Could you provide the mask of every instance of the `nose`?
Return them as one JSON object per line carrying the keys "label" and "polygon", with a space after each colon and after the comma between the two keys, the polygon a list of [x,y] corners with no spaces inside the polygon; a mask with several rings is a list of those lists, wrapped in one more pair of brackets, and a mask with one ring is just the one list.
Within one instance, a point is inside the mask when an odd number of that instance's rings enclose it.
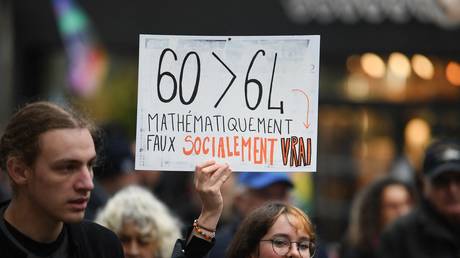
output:
{"label": "nose", "polygon": [[411,209],[411,204],[409,204],[403,203],[405,204],[401,204],[397,207],[396,212],[398,216],[401,216],[407,214]]}
{"label": "nose", "polygon": [[287,257],[298,258],[309,258],[309,256],[303,257],[300,253],[299,249],[297,245],[297,243],[292,242],[289,251],[287,254]]}
{"label": "nose", "polygon": [[455,194],[458,194],[460,190],[460,179],[456,179],[458,180],[450,180],[448,186],[449,191]]}
{"label": "nose", "polygon": [[77,181],[75,185],[76,190],[79,191],[90,191],[94,189],[93,176],[93,172],[91,167],[85,167],[87,166],[83,167],[78,175]]}
{"label": "nose", "polygon": [[129,242],[124,244],[123,246],[126,257],[131,258],[139,257],[139,253],[140,254],[138,245],[136,241],[129,241]]}

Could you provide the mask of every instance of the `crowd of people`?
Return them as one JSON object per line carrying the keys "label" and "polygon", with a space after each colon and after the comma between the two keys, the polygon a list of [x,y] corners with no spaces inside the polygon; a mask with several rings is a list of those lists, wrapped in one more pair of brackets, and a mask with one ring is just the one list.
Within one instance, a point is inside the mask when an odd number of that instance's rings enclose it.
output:
{"label": "crowd of people", "polygon": [[[134,157],[130,141],[122,127],[112,123],[96,128],[91,121],[78,112],[49,102],[34,102],[21,108],[12,116],[2,134],[0,142],[0,215],[0,243],[1,257],[86,257],[167,258],[209,257],[214,258],[328,257],[327,249],[318,237],[314,223],[306,213],[294,205],[290,193],[295,186],[289,174],[282,172],[249,172],[233,173],[230,166],[210,160],[196,165],[194,173],[185,173],[179,176],[186,192],[180,193],[189,196],[188,205],[179,205],[174,198],[168,200],[159,189],[178,190],[164,185],[172,180],[164,181],[164,175],[173,173],[134,171]],[[421,184],[417,185],[391,176],[377,179],[356,194],[350,212],[348,229],[339,247],[338,258],[383,257],[460,257],[460,142],[451,139],[436,141],[427,148],[422,171],[418,176]]]}

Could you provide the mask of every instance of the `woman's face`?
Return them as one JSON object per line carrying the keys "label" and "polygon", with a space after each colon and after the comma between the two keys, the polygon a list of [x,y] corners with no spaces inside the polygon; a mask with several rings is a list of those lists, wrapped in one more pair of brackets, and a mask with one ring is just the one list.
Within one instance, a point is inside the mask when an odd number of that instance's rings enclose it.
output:
{"label": "woman's face", "polygon": [[386,187],[382,193],[381,204],[381,213],[382,211],[381,220],[382,218],[381,224],[382,228],[383,228],[392,222],[397,218],[408,213],[411,209],[413,205],[412,197],[406,188],[402,185],[394,184]]}
{"label": "woman's face", "polygon": [[310,258],[310,249],[309,251],[310,243],[309,236],[305,230],[293,226],[301,223],[293,216],[283,214],[276,220],[274,224],[260,241],[259,246],[258,254],[253,255],[251,258],[266,258],[293,257]]}
{"label": "woman's face", "polygon": [[125,258],[154,258],[158,248],[157,245],[156,240],[149,235],[143,235],[140,230],[138,225],[130,221],[127,221],[123,223],[122,229],[119,233],[119,237],[122,243],[125,255]]}

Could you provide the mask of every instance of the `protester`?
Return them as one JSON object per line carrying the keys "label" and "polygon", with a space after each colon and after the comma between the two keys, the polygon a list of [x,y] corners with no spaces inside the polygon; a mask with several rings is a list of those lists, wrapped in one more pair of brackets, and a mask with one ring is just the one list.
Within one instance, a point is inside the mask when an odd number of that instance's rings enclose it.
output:
{"label": "protester", "polygon": [[294,186],[291,179],[286,173],[278,172],[243,172],[238,175],[237,182],[237,190],[233,202],[235,210],[234,219],[218,231],[216,238],[216,246],[210,251],[209,258],[221,258],[225,256],[225,252],[235,233],[242,220],[250,213],[257,208],[270,201],[282,201],[289,202],[290,191]]}
{"label": "protester", "polygon": [[265,204],[265,205],[255,210],[245,218],[235,235],[228,249],[227,258],[254,258],[258,257],[262,258],[281,257],[296,257],[309,258],[314,256],[315,250],[315,235],[312,223],[306,214],[296,207],[286,203],[278,202]]}
{"label": "protester", "polygon": [[385,258],[415,257],[420,258],[437,257],[460,257],[460,143],[455,140],[442,140],[434,143],[428,147],[423,164],[422,178],[423,190],[422,188],[423,197],[421,205],[408,215],[396,220],[394,224],[383,234],[379,250],[380,257]]}
{"label": "protester", "polygon": [[350,221],[346,236],[340,249],[340,258],[369,258],[376,257],[377,249],[382,231],[397,218],[406,214],[411,210],[415,202],[415,192],[412,186],[405,182],[392,177],[385,177],[379,179],[367,186],[358,193],[353,201],[351,210]]}
{"label": "protester", "polygon": [[117,192],[110,200],[97,216],[96,222],[110,229],[116,233],[121,240],[126,258],[155,258],[168,257],[171,255],[175,242],[181,235],[180,227],[181,223],[170,212],[168,208],[149,191],[139,186],[129,186]]}
{"label": "protester", "polygon": [[16,113],[10,120],[0,141],[0,157],[2,169],[6,171],[11,180],[13,193],[11,201],[0,205],[0,244],[1,256],[6,258],[33,257],[78,257],[83,258],[98,257],[123,257],[122,246],[114,233],[94,223],[82,221],[90,193],[93,188],[92,177],[92,168],[96,159],[96,153],[94,145],[94,127],[86,120],[77,114],[47,102],[38,102],[27,105]]}
{"label": "protester", "polygon": [[[86,258],[123,257],[122,245],[116,235],[111,231],[97,224],[83,220],[84,214],[93,185],[93,173],[92,168],[97,158],[94,143],[94,127],[77,113],[48,102],[37,102],[24,106],[10,120],[0,141],[0,162],[2,170],[6,171],[12,183],[13,194],[11,201],[0,204],[0,248],[2,258],[41,257],[65,257]],[[195,170],[195,186],[202,201],[202,212],[185,240],[177,240],[172,257],[203,257],[212,246],[214,231],[222,212],[223,202],[220,188],[232,172],[228,165],[219,164],[213,161],[208,161],[197,166]]]}

